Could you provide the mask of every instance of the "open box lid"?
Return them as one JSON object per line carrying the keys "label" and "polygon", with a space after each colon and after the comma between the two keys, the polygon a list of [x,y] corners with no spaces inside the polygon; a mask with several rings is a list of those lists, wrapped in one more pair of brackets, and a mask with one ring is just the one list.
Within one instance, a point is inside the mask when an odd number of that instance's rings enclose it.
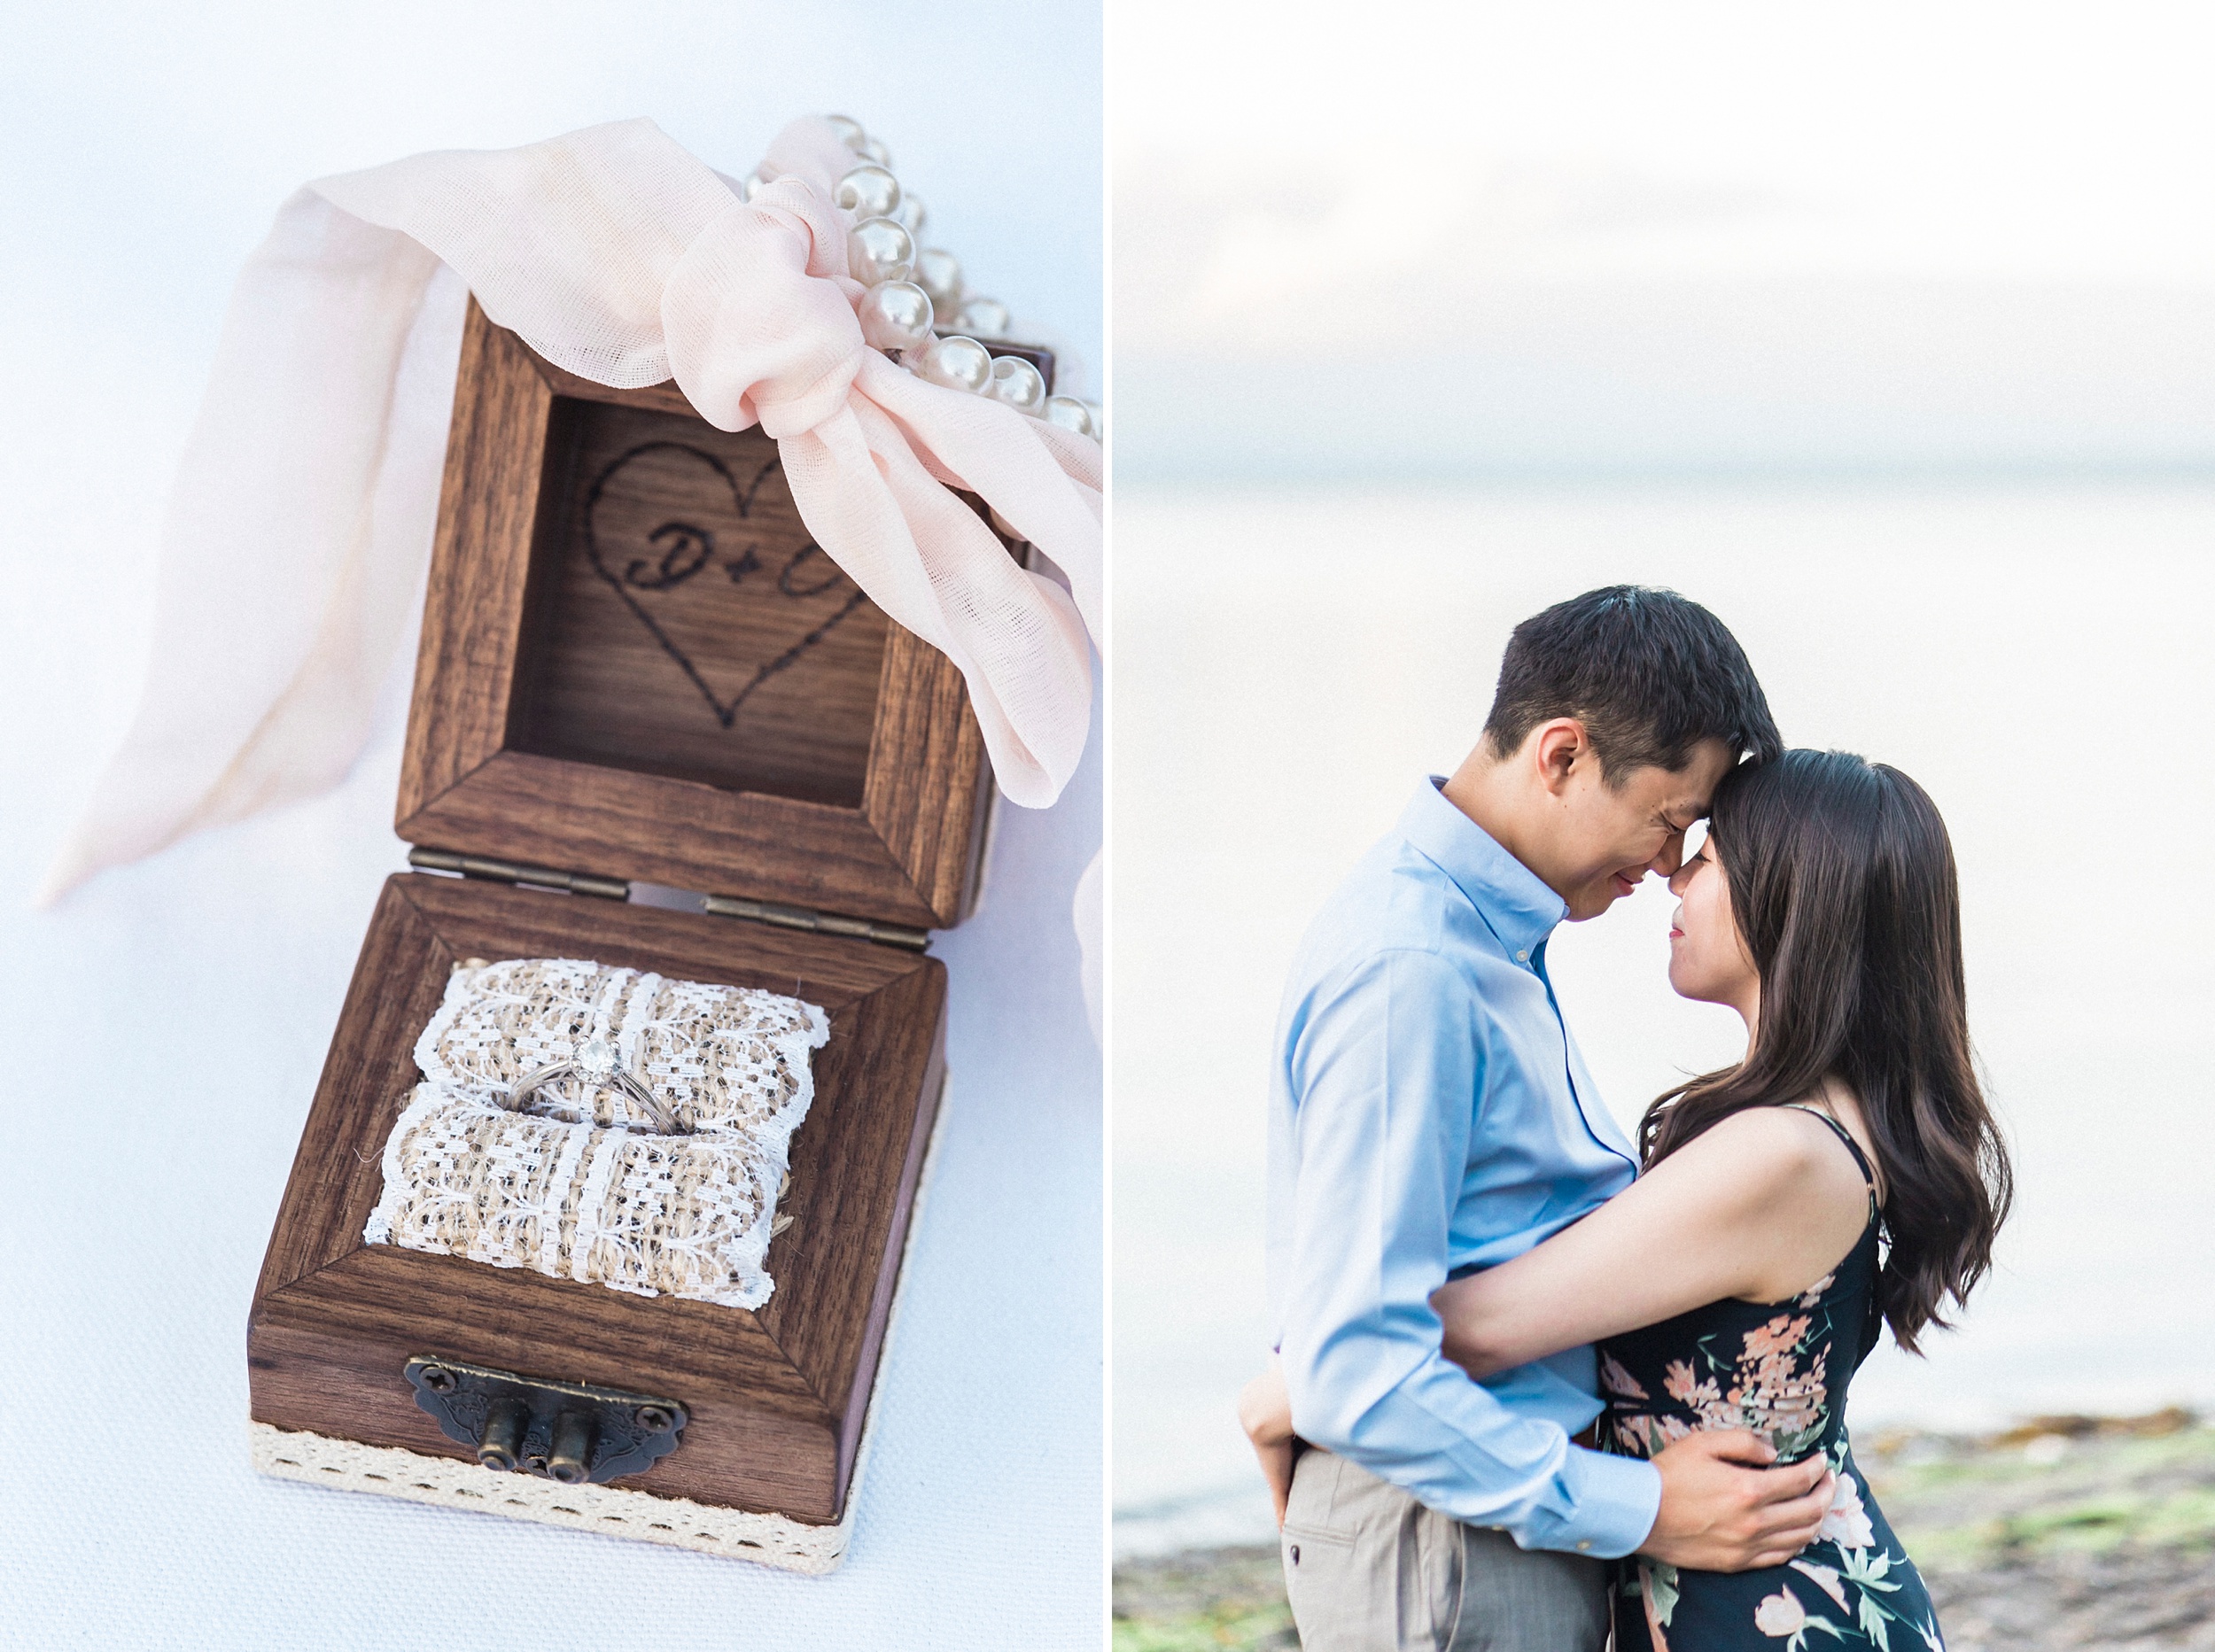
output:
{"label": "open box lid", "polygon": [[[886,617],[814,543],[794,506],[773,441],[757,428],[732,434],[707,424],[673,384],[623,391],[574,376],[545,361],[470,302],[464,335],[396,814],[398,835],[421,847],[925,929],[958,923],[974,899],[991,779],[961,673],[945,656]],[[1024,355],[1052,377],[1045,353],[996,343],[996,353]]]}

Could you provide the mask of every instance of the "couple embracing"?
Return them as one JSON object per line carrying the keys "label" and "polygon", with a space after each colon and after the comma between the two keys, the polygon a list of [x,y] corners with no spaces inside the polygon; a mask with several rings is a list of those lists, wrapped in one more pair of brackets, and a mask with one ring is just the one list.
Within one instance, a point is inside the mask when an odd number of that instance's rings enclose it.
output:
{"label": "couple embracing", "polygon": [[[1284,1000],[1271,1097],[1270,1283],[1279,1360],[1242,1397],[1241,1415],[1278,1496],[1287,1591],[1308,1652],[1411,1648],[1598,1652],[1613,1630],[1616,1652],[1941,1647],[1932,1603],[1861,1477],[1844,1427],[1848,1381],[1882,1334],[1910,1349],[1984,1274],[2010,1195],[2008,1161],[1970,1060],[1955,866],[1944,825],[1924,792],[1899,771],[1844,754],[1784,749],[1743,649],[1707,610],[1670,592],[1613,586],[1557,605],[1515,629],[1481,743],[1449,779],[1427,781],[1310,928]],[[1597,917],[1653,873],[1678,897],[1667,973],[1678,994],[1736,1009],[1748,1031],[1744,1059],[1671,1090],[1645,1112],[1634,1148],[1605,1112],[1564,1022],[1546,964],[1556,925]]]}

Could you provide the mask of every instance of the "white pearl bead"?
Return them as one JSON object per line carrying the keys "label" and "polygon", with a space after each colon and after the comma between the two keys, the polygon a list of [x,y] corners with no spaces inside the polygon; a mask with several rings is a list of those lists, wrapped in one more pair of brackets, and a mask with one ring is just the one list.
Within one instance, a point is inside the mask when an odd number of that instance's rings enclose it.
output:
{"label": "white pearl bead", "polygon": [[866,341],[880,350],[913,351],[930,344],[935,314],[929,295],[921,288],[906,281],[892,281],[874,287],[863,299],[858,311]]}
{"label": "white pearl bead", "polygon": [[858,150],[866,139],[866,133],[860,123],[843,115],[832,114],[824,118],[837,133],[842,141],[851,149]]}
{"label": "white pearl bead", "polygon": [[956,323],[963,331],[980,337],[1004,338],[1008,337],[1011,318],[1007,307],[996,299],[977,297],[966,299]]}
{"label": "white pearl bead", "polygon": [[938,339],[917,357],[918,370],[926,380],[951,388],[976,392],[985,392],[991,383],[993,363],[988,351],[978,342],[959,335]]}
{"label": "white pearl bead", "polygon": [[919,240],[928,220],[923,198],[903,187],[902,198],[898,215],[909,230]]}
{"label": "white pearl bead", "polygon": [[1008,356],[993,359],[991,393],[994,399],[1027,414],[1038,414],[1045,399],[1045,386],[1042,375],[1030,362],[1020,357]]}
{"label": "white pearl bead", "polygon": [[855,279],[872,286],[883,282],[902,282],[908,278],[914,256],[914,245],[905,229],[897,220],[887,217],[870,217],[857,224],[848,237],[849,268]]}
{"label": "white pearl bead", "polygon": [[900,188],[892,174],[879,167],[866,165],[855,167],[839,180],[833,195],[837,206],[853,211],[859,219],[889,216],[896,213],[900,202]]}
{"label": "white pearl bead", "polygon": [[1041,415],[1048,422],[1082,435],[1098,438],[1100,432],[1092,417],[1088,404],[1074,397],[1057,395],[1045,398]]}
{"label": "white pearl bead", "polygon": [[892,164],[889,150],[882,142],[873,137],[865,136],[855,148],[878,166],[890,169]]}
{"label": "white pearl bead", "polygon": [[765,186],[765,181],[758,172],[746,176],[739,184],[736,192],[742,201],[751,201]]}
{"label": "white pearl bead", "polygon": [[962,280],[960,267],[953,255],[941,249],[925,248],[917,254],[914,266],[914,279],[932,298],[934,302],[944,314],[952,314],[960,307]]}

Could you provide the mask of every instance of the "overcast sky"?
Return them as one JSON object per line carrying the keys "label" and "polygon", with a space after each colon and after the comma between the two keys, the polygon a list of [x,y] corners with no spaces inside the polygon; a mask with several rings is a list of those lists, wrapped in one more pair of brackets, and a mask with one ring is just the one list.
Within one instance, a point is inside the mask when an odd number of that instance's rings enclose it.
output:
{"label": "overcast sky", "polygon": [[2200,82],[2215,33],[2203,10],[2181,5],[1787,7],[1736,4],[1216,9],[1129,0],[1112,23],[1118,441],[1129,479],[1225,471],[2194,467],[2215,458],[2215,114]]}

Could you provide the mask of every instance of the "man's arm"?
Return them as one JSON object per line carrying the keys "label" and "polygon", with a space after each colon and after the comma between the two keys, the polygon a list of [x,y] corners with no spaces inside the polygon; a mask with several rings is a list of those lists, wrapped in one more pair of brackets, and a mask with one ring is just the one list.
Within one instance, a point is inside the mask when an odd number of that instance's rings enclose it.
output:
{"label": "man's arm", "polygon": [[1441,1322],[1428,1299],[1444,1277],[1449,1225],[1465,1167],[1482,1059],[1465,983],[1451,966],[1429,952],[1405,949],[1364,960],[1310,1004],[1289,1056],[1298,1150],[1282,1352],[1292,1415],[1302,1437],[1341,1454],[1457,1519],[1507,1529],[1522,1546],[1616,1555],[1636,1549],[1654,1528],[1662,1477],[1651,1464],[1575,1449],[1559,1424],[1512,1412],[1442,1356]]}
{"label": "man's arm", "polygon": [[[1671,1444],[1651,1461],[1662,1483],[1659,1513],[1639,1551],[1678,1566],[1720,1571],[1781,1565],[1813,1540],[1831,1499],[1831,1477],[1820,1454],[1785,1468],[1772,1468],[1776,1451],[1750,1431],[1702,1431]],[[1271,1492],[1278,1524],[1285,1522],[1294,1465],[1294,1431],[1280,1361],[1274,1361],[1240,1392],[1239,1412]]]}

